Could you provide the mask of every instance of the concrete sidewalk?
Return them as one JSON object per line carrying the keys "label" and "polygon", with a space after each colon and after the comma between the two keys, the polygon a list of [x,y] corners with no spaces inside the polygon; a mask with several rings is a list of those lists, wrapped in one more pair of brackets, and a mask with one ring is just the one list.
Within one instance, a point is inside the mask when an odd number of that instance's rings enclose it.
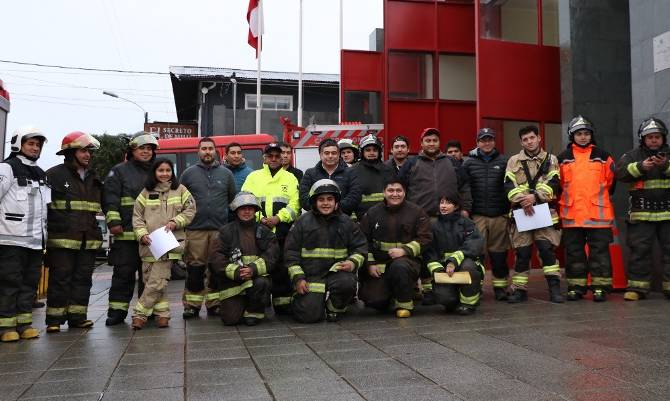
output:
{"label": "concrete sidewalk", "polygon": [[[401,320],[358,307],[337,323],[306,325],[273,316],[257,327],[224,327],[216,317],[183,322],[180,298],[183,280],[170,283],[171,308],[174,316],[169,329],[158,330],[151,322],[143,331],[133,332],[128,325],[104,327],[111,268],[102,266],[96,272],[89,316],[97,322],[90,331],[75,329],[12,344],[0,344],[0,400],[184,400],[324,400],[335,401],[372,400],[608,400],[669,400],[670,394],[670,303],[659,294],[639,303],[624,303],[621,294],[612,294],[607,303],[597,304],[587,300],[559,305],[547,302],[546,286],[540,272],[532,272],[529,303],[517,305],[494,302],[487,282],[485,299],[477,314],[469,318],[444,314],[439,307],[419,307],[412,318]],[[36,325],[44,330],[44,308],[35,311]]]}

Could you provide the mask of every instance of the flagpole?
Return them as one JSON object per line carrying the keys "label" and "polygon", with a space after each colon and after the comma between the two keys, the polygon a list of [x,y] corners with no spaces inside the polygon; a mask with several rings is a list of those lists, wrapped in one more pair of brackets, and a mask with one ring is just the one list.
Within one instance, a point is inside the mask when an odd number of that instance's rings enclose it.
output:
{"label": "flagpole", "polygon": [[259,17],[257,19],[258,44],[257,55],[257,93],[256,116],[256,134],[261,134],[261,108],[262,104],[261,83],[261,66],[262,44],[262,25],[263,27],[262,18],[263,20],[262,0],[258,0],[258,13]]}
{"label": "flagpole", "polygon": [[[340,67],[342,65],[341,61],[341,57],[343,46],[343,0],[339,0],[339,49]],[[338,93],[338,122],[342,122],[341,98],[342,86],[341,88],[342,72],[340,68],[339,86]]]}
{"label": "flagpole", "polygon": [[303,90],[302,67],[302,61],[303,57],[302,53],[303,43],[303,1],[299,0],[299,65],[298,100],[298,104],[297,125],[301,127],[303,126]]}

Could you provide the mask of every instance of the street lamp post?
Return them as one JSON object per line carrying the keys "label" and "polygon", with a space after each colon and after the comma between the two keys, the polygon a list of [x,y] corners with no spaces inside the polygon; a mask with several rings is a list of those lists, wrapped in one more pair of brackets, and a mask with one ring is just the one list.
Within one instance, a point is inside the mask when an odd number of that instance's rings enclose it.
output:
{"label": "street lamp post", "polygon": [[148,124],[148,113],[144,108],[134,101],[131,100],[120,96],[113,92],[107,91],[102,91],[103,95],[105,95],[123,100],[124,100],[133,104],[140,108],[144,113],[144,122]]}

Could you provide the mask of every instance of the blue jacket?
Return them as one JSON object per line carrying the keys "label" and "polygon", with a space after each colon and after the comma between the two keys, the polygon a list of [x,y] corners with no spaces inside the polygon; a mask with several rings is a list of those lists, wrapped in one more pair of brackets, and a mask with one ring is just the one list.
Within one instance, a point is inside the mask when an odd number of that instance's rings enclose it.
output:
{"label": "blue jacket", "polygon": [[243,162],[243,163],[235,167],[225,164],[225,165],[233,174],[235,180],[236,190],[238,192],[240,191],[248,175],[254,170],[246,165],[247,164]]}

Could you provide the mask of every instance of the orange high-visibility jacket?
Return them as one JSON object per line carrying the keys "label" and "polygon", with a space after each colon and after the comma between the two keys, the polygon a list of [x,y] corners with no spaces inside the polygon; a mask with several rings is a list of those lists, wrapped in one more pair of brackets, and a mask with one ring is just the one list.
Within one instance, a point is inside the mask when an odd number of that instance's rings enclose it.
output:
{"label": "orange high-visibility jacket", "polygon": [[614,212],[610,197],[615,188],[614,174],[615,168],[614,160],[609,153],[597,147],[592,144],[583,148],[572,144],[558,156],[560,167],[560,178],[562,191],[559,201],[559,214],[563,228],[581,227],[586,228],[609,228],[613,226],[614,220]]}

